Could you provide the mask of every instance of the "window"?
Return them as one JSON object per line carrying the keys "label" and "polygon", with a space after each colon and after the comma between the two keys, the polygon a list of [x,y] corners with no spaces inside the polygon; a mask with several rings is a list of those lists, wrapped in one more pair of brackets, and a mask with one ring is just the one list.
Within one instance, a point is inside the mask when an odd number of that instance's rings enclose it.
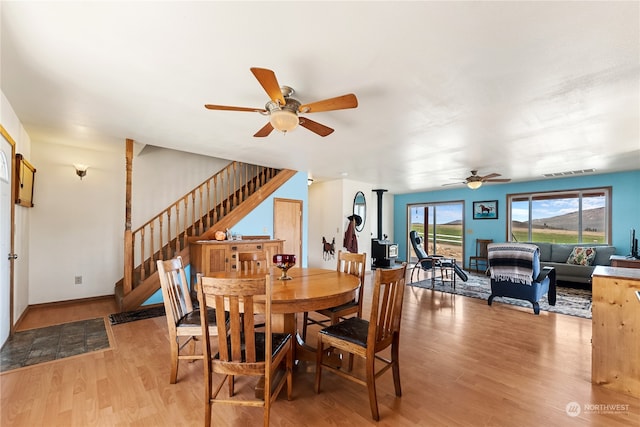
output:
{"label": "window", "polygon": [[610,243],[610,207],[611,187],[605,188],[574,190],[559,192],[553,192],[507,195],[507,202],[509,231],[510,241],[531,242],[576,243]]}
{"label": "window", "polygon": [[464,237],[463,228],[463,218],[464,206],[462,202],[443,202],[441,203],[431,203],[408,205],[409,225],[407,236],[408,259],[412,262],[417,259],[409,239],[409,233],[415,229],[427,244],[425,249],[429,255],[439,254],[462,262],[463,258]]}

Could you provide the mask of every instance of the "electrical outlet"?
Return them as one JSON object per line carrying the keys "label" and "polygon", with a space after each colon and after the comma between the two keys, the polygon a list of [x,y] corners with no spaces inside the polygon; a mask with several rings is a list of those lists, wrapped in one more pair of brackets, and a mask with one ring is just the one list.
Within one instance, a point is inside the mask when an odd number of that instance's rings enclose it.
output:
{"label": "electrical outlet", "polygon": [[81,285],[82,283],[82,276],[75,276],[75,284],[77,285]]}

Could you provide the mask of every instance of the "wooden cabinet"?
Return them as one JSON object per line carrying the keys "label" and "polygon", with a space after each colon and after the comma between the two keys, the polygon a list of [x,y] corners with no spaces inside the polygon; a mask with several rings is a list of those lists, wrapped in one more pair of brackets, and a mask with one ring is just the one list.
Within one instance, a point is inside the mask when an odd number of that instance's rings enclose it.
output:
{"label": "wooden cabinet", "polygon": [[191,273],[194,278],[196,273],[202,273],[209,276],[212,273],[224,271],[228,272],[235,271],[236,265],[236,256],[238,252],[265,252],[267,260],[270,264],[274,254],[282,253],[283,249],[283,240],[231,240],[225,241],[207,240],[205,241],[195,241],[190,244],[190,251]]}
{"label": "wooden cabinet", "polygon": [[594,269],[592,284],[592,383],[616,390],[640,398],[640,297],[637,296],[640,291],[640,270],[636,269],[598,266]]}
{"label": "wooden cabinet", "polygon": [[633,268],[640,269],[640,259],[630,258],[625,256],[615,255],[610,256],[610,262],[612,267]]}

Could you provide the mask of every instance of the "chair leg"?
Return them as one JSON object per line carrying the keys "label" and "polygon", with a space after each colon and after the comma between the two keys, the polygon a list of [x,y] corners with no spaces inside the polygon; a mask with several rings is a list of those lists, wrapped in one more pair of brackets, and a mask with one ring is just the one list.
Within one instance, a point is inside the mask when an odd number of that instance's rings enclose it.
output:
{"label": "chair leg", "polygon": [[271,399],[265,395],[264,418],[264,419],[263,423],[264,427],[269,427],[270,409],[271,404],[270,401]]}
{"label": "chair leg", "polygon": [[292,397],[292,392],[293,382],[292,378],[293,362],[293,346],[296,344],[293,342],[291,343],[292,349],[287,353],[286,360],[286,364],[287,386],[287,400],[291,401]]}
{"label": "chair leg", "polygon": [[540,311],[539,303],[537,302],[533,302],[533,306],[534,314],[539,315]]}
{"label": "chair leg", "polygon": [[206,377],[204,382],[205,402],[205,427],[209,427],[211,424],[211,417],[212,405],[211,400],[212,378],[210,368],[210,366],[206,360],[204,360],[205,365],[204,369],[204,373]]}
{"label": "chair leg", "polygon": [[375,421],[379,421],[379,413],[378,409],[376,388],[375,381],[375,368],[374,361],[375,357],[366,357],[366,380],[370,403],[372,417]]}
{"label": "chair leg", "polygon": [[315,384],[315,388],[316,394],[320,392],[321,375],[322,367],[322,358],[324,350],[323,347],[323,343],[322,338],[320,333],[318,337],[316,356],[316,369]]}
{"label": "chair leg", "polygon": [[[189,338],[189,350],[188,350],[190,355],[195,355],[196,349],[196,341],[198,340],[197,337],[193,336]],[[188,362],[191,363],[195,362],[195,359],[192,359]]]}
{"label": "chair leg", "polygon": [[399,363],[399,335],[395,334],[392,344],[391,353],[393,379],[394,381],[395,393],[397,397],[401,397],[402,393],[401,388],[400,376]]}
{"label": "chair leg", "polygon": [[305,311],[303,314],[302,336],[302,339],[305,343],[306,341],[307,328],[308,318],[308,312]]}
{"label": "chair leg", "polygon": [[171,361],[170,384],[175,384],[177,381],[177,377],[179,358],[178,360],[179,352],[179,346],[178,337],[175,337],[175,340],[170,340],[170,350],[171,356],[170,354]]}
{"label": "chair leg", "polygon": [[234,376],[232,375],[228,375],[227,377],[229,392],[229,396],[230,398],[234,396]]}

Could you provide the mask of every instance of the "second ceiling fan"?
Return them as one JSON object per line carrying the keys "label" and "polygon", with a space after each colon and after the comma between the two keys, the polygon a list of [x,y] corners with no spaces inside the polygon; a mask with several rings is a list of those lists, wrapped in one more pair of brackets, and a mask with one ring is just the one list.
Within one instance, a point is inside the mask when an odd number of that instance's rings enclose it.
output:
{"label": "second ceiling fan", "polygon": [[274,72],[268,69],[253,67],[251,71],[270,98],[264,109],[260,108],[241,107],[206,104],[206,109],[233,111],[256,112],[269,116],[269,122],[254,135],[254,137],[266,137],[275,129],[285,133],[294,129],[299,125],[323,137],[333,133],[333,129],[304,117],[300,117],[299,114],[355,108],[359,105],[355,94],[348,94],[307,104],[303,104],[292,97],[294,90],[287,86],[280,86]]}
{"label": "second ceiling fan", "polygon": [[492,173],[485,176],[481,176],[477,174],[479,172],[476,170],[472,170],[470,176],[466,178],[463,182],[459,182],[448,184],[444,184],[445,186],[450,185],[465,184],[471,189],[477,189],[481,187],[483,183],[488,182],[510,182],[512,179],[504,178],[496,178],[502,175],[496,173]]}

